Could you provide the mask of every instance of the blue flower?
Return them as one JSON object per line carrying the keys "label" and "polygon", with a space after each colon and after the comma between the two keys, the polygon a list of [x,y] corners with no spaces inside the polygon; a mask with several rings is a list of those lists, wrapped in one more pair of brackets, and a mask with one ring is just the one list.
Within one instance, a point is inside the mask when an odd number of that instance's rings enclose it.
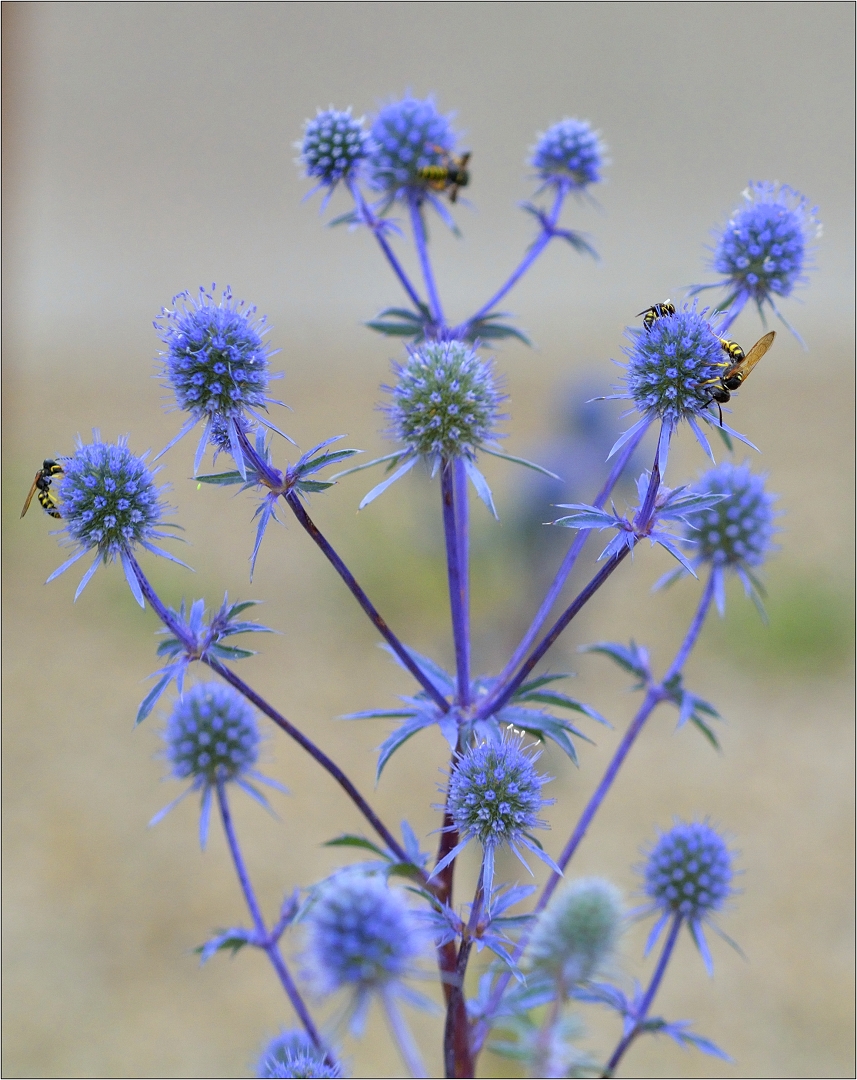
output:
{"label": "blue flower", "polygon": [[560,870],[530,834],[531,829],[549,827],[538,816],[540,809],[554,801],[541,799],[541,789],[551,778],[537,773],[535,764],[540,754],[527,755],[520,739],[507,732],[502,739],[478,744],[457,755],[447,788],[447,806],[461,840],[435,867],[433,877],[456,857],[473,838],[483,847],[482,884],[486,901],[491,897],[496,849],[506,843],[529,871],[519,847],[527,848],[560,875]]}
{"label": "blue flower", "polygon": [[420,923],[400,890],[389,887],[384,876],[351,866],[340,871],[316,887],[312,906],[307,917],[307,946],[305,956],[308,973],[320,992],[326,994],[345,988],[354,991],[356,1005],[365,1004],[369,995],[396,988],[402,979],[412,972],[415,962],[425,949],[427,939]]}
{"label": "blue flower", "polygon": [[658,913],[660,917],[649,936],[646,952],[651,950],[669,920],[678,915],[685,921],[709,971],[713,973],[713,965],[703,930],[703,923],[708,925],[735,946],[711,921],[712,913],[719,911],[733,891],[732,854],[723,838],[705,821],[689,823],[677,822],[671,830],[661,835],[648,854],[647,862],[643,868],[644,890],[650,901],[641,913]]}
{"label": "blue flower", "polygon": [[284,1030],[267,1043],[255,1068],[255,1075],[264,1080],[275,1080],[275,1078],[340,1078],[343,1074],[338,1063],[328,1064],[322,1051],[316,1048],[309,1036],[301,1029]]}
{"label": "blue flower", "polygon": [[725,601],[725,572],[734,571],[742,581],[746,593],[760,606],[760,595],[765,592],[752,571],[762,564],[773,549],[772,537],[776,531],[774,520],[777,515],[773,505],[778,497],[766,492],[764,475],[753,475],[747,462],[740,465],[725,462],[703,474],[693,490],[702,495],[721,495],[720,499],[711,505],[693,509],[686,513],[686,538],[696,545],[693,560],[697,566],[709,564],[715,576],[715,595],[719,610],[723,613]]}
{"label": "blue flower", "polygon": [[233,782],[270,811],[268,800],[249,782],[248,777],[285,792],[281,784],[260,774],[254,767],[257,762],[261,738],[254,708],[230,686],[212,682],[198,684],[185,692],[175,705],[163,735],[166,746],[165,756],[171,765],[171,775],[178,780],[192,779],[191,787],[152,818],[150,825],[154,825],[191,792],[201,791],[200,842],[203,849],[206,844],[213,792],[221,785]]}
{"label": "blue flower", "polygon": [[100,565],[120,559],[128,582],[136,599],[144,607],[143,596],[129,557],[137,545],[184,566],[182,562],[153,544],[153,539],[177,538],[159,528],[166,507],[160,498],[166,487],[157,487],[153,478],[158,470],[151,470],[145,460],[146,454],[138,457],[128,449],[126,437],[120,437],[115,444],[101,441],[99,431],[93,430],[93,443],[84,445],[78,437],[75,455],[62,459],[62,475],[58,485],[62,517],[66,523],[60,534],[65,534],[65,540],[77,547],[77,552],[47,579],[49,583],[90,551],[95,551],[95,558],[76,590],[75,601]]}
{"label": "blue flower", "polygon": [[[642,417],[614,445],[611,455],[639,430],[657,420],[662,421],[662,444],[669,439],[681,420],[687,421],[706,453],[713,458],[710,447],[697,422],[700,418],[711,425],[714,421],[712,387],[717,384],[729,363],[715,326],[705,317],[708,309],[697,311],[695,301],[693,306],[659,316],[645,330],[629,329],[625,334],[633,344],[623,348],[627,358],[624,392],[611,397],[632,400]],[[746,437],[719,423],[721,428],[746,444]],[[662,454],[660,468],[663,477],[666,457]]]}
{"label": "blue flower", "polygon": [[772,295],[788,297],[796,285],[804,282],[811,241],[820,235],[821,227],[816,217],[817,208],[810,208],[806,198],[787,185],[779,185],[769,182],[752,182],[744,192],[745,203],[735,210],[724,228],[720,230],[712,264],[713,269],[725,278],[724,285],[733,290],[734,297],[752,298],[760,308],[765,301],[774,306]]}
{"label": "blue flower", "polygon": [[306,121],[303,140],[296,145],[301,151],[300,162],[304,167],[308,178],[318,178],[317,191],[319,187],[327,187],[332,192],[338,182],[352,175],[359,162],[367,157],[370,145],[370,138],[363,126],[363,118],[353,119],[350,108],[345,111],[335,110],[332,106],[327,110],[319,110],[315,119]]}
{"label": "blue flower", "polygon": [[[383,461],[396,470],[366,495],[360,503],[361,510],[422,459],[429,465],[433,473],[450,461],[461,459],[478,494],[494,513],[493,501],[486,482],[474,463],[478,449],[496,454],[486,446],[496,441],[495,425],[505,417],[497,410],[506,397],[498,389],[491,362],[480,359],[475,351],[459,341],[425,343],[408,349],[409,357],[404,365],[395,364],[394,369],[399,378],[396,385],[382,387],[394,400],[384,408],[391,422],[388,434],[404,443],[404,449],[347,471],[353,472]],[[341,472],[331,479],[346,475]]]}
{"label": "blue flower", "polygon": [[426,180],[420,176],[420,171],[430,166],[441,165],[455,146],[455,136],[449,118],[440,114],[431,98],[424,100],[407,97],[382,108],[372,125],[371,132],[372,145],[369,154],[368,165],[371,182],[376,189],[386,192],[390,198],[421,197],[426,191]]}
{"label": "blue flower", "polygon": [[270,350],[262,338],[268,330],[265,317],[256,320],[256,306],[244,307],[244,301],[234,301],[229,287],[223,291],[220,301],[216,303],[211,293],[201,287],[196,300],[186,291],[173,298],[173,307],[162,309],[160,320],[153,323],[167,348],[162,352],[163,376],[174,393],[177,406],[190,414],[190,418],[161,454],[173,445],[201,421],[205,424],[193,466],[196,473],[209,441],[222,450],[226,443],[243,476],[245,471],[241,440],[249,424],[248,415],[270,428],[277,430],[259,411],[266,409],[269,403],[283,404],[267,396],[269,380],[282,376],[270,374],[269,368]]}
{"label": "blue flower", "polygon": [[601,173],[606,161],[605,154],[606,148],[588,122],[571,118],[567,118],[550,127],[547,132],[539,135],[537,144],[532,151],[531,163],[546,185],[552,184],[567,190],[583,191],[588,185],[600,182],[602,178]]}

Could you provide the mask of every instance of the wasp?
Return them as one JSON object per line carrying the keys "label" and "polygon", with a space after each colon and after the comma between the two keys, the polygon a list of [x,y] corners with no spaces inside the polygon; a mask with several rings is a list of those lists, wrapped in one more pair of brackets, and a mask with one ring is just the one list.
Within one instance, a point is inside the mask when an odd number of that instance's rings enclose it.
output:
{"label": "wasp", "polygon": [[727,362],[725,371],[718,379],[712,380],[711,400],[717,404],[722,427],[722,411],[720,406],[730,400],[731,393],[738,390],[753,369],[770,348],[776,336],[775,331],[771,331],[758,340],[746,355],[740,345],[726,339],[720,339],[721,346],[730,358],[731,363]]}
{"label": "wasp", "polygon": [[675,314],[676,308],[669,299],[661,303],[657,303],[652,305],[643,311],[638,313],[636,317],[643,316],[643,325],[645,330],[649,331],[657,318]]}
{"label": "wasp", "polygon": [[36,474],[21,513],[21,518],[27,513],[34,495],[37,495],[39,502],[47,514],[60,520],[61,516],[58,509],[59,503],[55,493],[50,490],[54,478],[63,474],[64,470],[59,463],[51,459],[45,459],[42,467]]}
{"label": "wasp", "polygon": [[449,197],[451,202],[455,203],[459,188],[469,185],[469,174],[466,167],[471,155],[468,151],[457,158],[441,147],[433,145],[428,148],[441,155],[442,160],[439,164],[424,166],[417,171],[418,177],[427,182],[428,187],[440,192],[449,191]]}

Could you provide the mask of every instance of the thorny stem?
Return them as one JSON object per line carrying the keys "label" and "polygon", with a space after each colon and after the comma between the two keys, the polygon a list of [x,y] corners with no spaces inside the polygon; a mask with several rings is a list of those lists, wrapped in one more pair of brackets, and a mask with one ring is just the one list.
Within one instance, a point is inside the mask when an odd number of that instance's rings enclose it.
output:
{"label": "thorny stem", "polygon": [[423,310],[425,306],[419,296],[383,233],[383,225],[374,215],[354,182],[349,179],[347,184],[363,221],[371,230],[394,273],[399,280],[408,296],[418,311]]}
{"label": "thorny stem", "polygon": [[496,305],[514,286],[529,269],[553,237],[566,194],[566,190],[559,186],[547,223],[542,224],[542,231],[530,247],[521,262],[504,284],[464,325],[469,326],[490,312]]}
{"label": "thorny stem", "polygon": [[645,1021],[663,977],[672,954],[684,918],[680,912],[676,912],[650,983],[638,1009],[634,1025],[620,1041],[601,1075],[606,1078],[613,1077],[622,1057],[632,1042],[640,1032],[641,1026]]}
{"label": "thorny stem", "polygon": [[418,255],[427,291],[432,318],[437,326],[442,326],[444,321],[443,312],[438,294],[428,253],[424,221],[419,201],[415,195],[411,194],[408,198],[408,202],[415,246]]}
{"label": "thorny stem", "polygon": [[218,781],[216,789],[222,823],[239,882],[252,918],[258,941],[268,957],[296,1013],[316,1048],[324,1052],[326,1064],[333,1066],[335,1061],[327,1050],[281,955],[278,942],[269,936],[246,868],[232,820],[224,783]]}
{"label": "thorny stem", "polygon": [[[295,741],[340,784],[372,827],[398,859],[404,862],[410,862],[409,857],[393,835],[386,827],[339,766],[297,728],[231,670],[212,657],[204,655],[198,657],[291,737]],[[144,595],[161,621],[188,649],[194,649],[196,643],[187,636],[182,625],[160,600],[133,555],[129,551],[126,555]]]}
{"label": "thorny stem", "polygon": [[[550,587],[529,628],[498,678],[498,684],[502,685],[510,677],[531,647],[567,580],[592,530],[580,530],[578,534],[564,558]],[[605,483],[591,505],[601,508],[616,484],[634,452],[648,429],[644,428],[639,431],[621,450]]]}

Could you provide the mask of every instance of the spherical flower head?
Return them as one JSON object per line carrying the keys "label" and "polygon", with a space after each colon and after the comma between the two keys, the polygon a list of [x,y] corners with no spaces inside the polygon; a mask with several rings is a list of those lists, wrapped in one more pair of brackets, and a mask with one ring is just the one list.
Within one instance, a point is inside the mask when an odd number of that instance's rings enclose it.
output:
{"label": "spherical flower head", "polygon": [[371,127],[372,145],[369,152],[368,165],[373,186],[395,195],[408,188],[414,191],[425,190],[425,182],[420,176],[420,170],[429,166],[442,164],[447,154],[454,148],[455,140],[449,117],[440,115],[432,98],[424,100],[408,97],[382,108]]}
{"label": "spherical flower head", "polygon": [[538,137],[538,141],[532,152],[531,163],[543,181],[560,185],[572,190],[581,190],[591,184],[600,182],[602,169],[606,163],[605,148],[598,135],[588,122],[571,118],[567,118],[555,124]]}
{"label": "spherical flower head", "polygon": [[146,465],[145,456],[138,457],[129,450],[126,438],[120,438],[117,443],[102,442],[96,433],[91,444],[78,443],[76,453],[62,462],[63,474],[59,483],[62,516],[66,523],[65,530],[82,551],[96,549],[105,563],[138,544],[151,548],[151,538],[164,536],[158,529],[165,507],[160,498],[163,489],[155,485],[154,472]]}
{"label": "spherical flower head", "polygon": [[513,844],[533,828],[543,826],[538,814],[545,802],[541,797],[541,789],[550,779],[537,773],[535,763],[537,756],[528,755],[518,739],[506,737],[501,741],[484,743],[471,747],[458,757],[450,777],[448,792],[448,808],[456,827],[461,835],[477,838],[484,848],[491,849],[505,842]]}
{"label": "spherical flower head", "polygon": [[628,358],[625,380],[629,396],[645,416],[656,417],[674,424],[680,420],[707,413],[707,408],[712,400],[711,389],[721,378],[726,358],[718,336],[705,315],[707,309],[698,312],[695,306],[656,318],[649,329],[628,334],[634,344],[624,350]]}
{"label": "spherical flower head", "polygon": [[464,457],[472,459],[480,445],[493,438],[495,425],[501,418],[497,408],[505,398],[497,389],[491,363],[480,359],[475,351],[458,341],[429,343],[409,350],[409,360],[403,365],[394,365],[400,380],[394,388],[384,387],[393,395],[393,403],[386,409],[392,422],[391,435],[403,442],[416,454],[432,458],[452,459]]}
{"label": "spherical flower head", "polygon": [[805,197],[790,187],[769,182],[754,182],[744,192],[745,203],[735,211],[719,236],[713,259],[713,269],[729,278],[731,286],[761,302],[774,294],[784,297],[789,296],[795,285],[804,281],[811,240],[820,235],[820,226],[816,217],[817,208],[810,208]]}
{"label": "spherical flower head", "polygon": [[775,513],[773,506],[777,496],[766,493],[764,476],[753,475],[748,464],[737,465],[726,462],[706,472],[695,486],[698,492],[725,495],[723,499],[707,509],[687,513],[687,538],[695,542],[697,559],[725,567],[745,566],[753,567],[761,564],[771,549]]}
{"label": "spherical flower head", "polygon": [[338,1078],[343,1075],[338,1063],[328,1064],[323,1053],[317,1049],[304,1031],[294,1029],[283,1031],[269,1042],[263,1051],[255,1070],[256,1076],[265,1080],[274,1080],[274,1078]]}
{"label": "spherical flower head", "polygon": [[351,988],[360,993],[379,990],[407,975],[423,946],[423,934],[401,891],[390,888],[383,875],[373,874],[357,868],[348,868],[337,873],[318,888],[315,902],[308,915],[308,941],[306,957],[309,969],[322,993],[329,993],[341,988]]}
{"label": "spherical flower head", "polygon": [[697,923],[721,907],[732,891],[732,856],[723,838],[706,822],[678,823],[670,830],[661,835],[649,854],[644,870],[644,890],[654,904],[668,913],[681,914],[689,923]]}
{"label": "spherical flower head", "polygon": [[351,109],[340,111],[332,107],[327,110],[319,111],[315,119],[306,121],[304,136],[299,146],[301,153],[300,160],[309,178],[317,178],[321,185],[332,188],[341,180],[351,175],[359,162],[367,157],[370,143],[368,133],[364,130],[362,118],[354,119],[351,114]]}
{"label": "spherical flower head", "polygon": [[527,956],[530,968],[547,974],[567,989],[577,983],[591,979],[608,963],[614,951],[622,924],[622,905],[620,893],[612,884],[601,879],[593,878],[563,883],[554,893],[548,905],[539,916],[529,944]]}
{"label": "spherical flower head", "polygon": [[197,299],[184,292],[173,298],[173,308],[164,308],[155,326],[166,348],[162,353],[164,376],[174,392],[178,406],[197,420],[215,417],[235,418],[252,409],[266,407],[269,378],[269,349],[262,339],[267,330],[264,317],[256,319],[256,306],[245,307],[243,301],[234,301],[230,289],[225,289],[219,301],[201,287]]}
{"label": "spherical flower head", "polygon": [[255,712],[242,696],[228,686],[213,682],[195,685],[178,700],[168,721],[164,735],[167,757],[172,766],[172,774],[177,780],[191,777],[206,787],[233,780],[254,767],[258,757],[260,736]]}

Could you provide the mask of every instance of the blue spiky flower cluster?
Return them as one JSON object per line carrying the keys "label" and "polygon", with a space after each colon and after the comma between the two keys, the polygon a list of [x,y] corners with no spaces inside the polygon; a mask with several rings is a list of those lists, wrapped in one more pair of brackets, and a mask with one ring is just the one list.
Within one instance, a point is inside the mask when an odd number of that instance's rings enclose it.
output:
{"label": "blue spiky flower cluster", "polygon": [[725,566],[759,566],[771,550],[775,513],[772,507],[777,497],[766,492],[764,477],[752,473],[748,464],[737,465],[725,462],[706,472],[695,486],[698,492],[724,495],[721,500],[709,508],[687,513],[687,537],[697,544],[696,554],[699,560]]}
{"label": "blue spiky flower cluster", "polygon": [[455,147],[455,137],[449,118],[439,113],[433,99],[420,100],[408,97],[385,107],[380,111],[371,128],[372,145],[369,154],[368,164],[373,186],[394,194],[405,188],[422,189],[425,185],[418,172],[428,166],[442,164],[445,155]]}
{"label": "blue spiky flower cluster", "polygon": [[423,937],[415,917],[400,891],[388,887],[385,877],[355,868],[346,868],[328,879],[317,890],[316,899],[308,917],[307,965],[320,990],[328,993],[348,986],[362,993],[382,989],[388,984],[405,977],[422,949]]}
{"label": "blue spiky flower cluster", "polygon": [[448,795],[448,808],[460,835],[477,838],[484,848],[494,848],[503,843],[514,843],[523,838],[530,829],[544,826],[538,815],[545,802],[541,796],[541,788],[551,778],[538,774],[535,765],[536,757],[526,753],[519,740],[508,737],[502,741],[477,744],[460,755],[450,776]]}
{"label": "blue spiky flower cluster", "polygon": [[177,780],[192,777],[208,785],[232,780],[253,767],[258,759],[260,736],[255,711],[232,687],[212,682],[195,685],[178,700],[168,721],[165,736],[167,758],[172,766],[172,774]]}
{"label": "blue spiky flower cluster", "polygon": [[304,1031],[293,1029],[283,1031],[272,1039],[265,1047],[256,1067],[256,1076],[265,1080],[276,1080],[282,1078],[338,1078],[343,1075],[338,1063],[328,1063],[323,1053],[315,1047],[308,1035]]}
{"label": "blue spiky flower cluster", "polygon": [[724,354],[720,341],[703,312],[697,312],[694,307],[656,318],[648,330],[631,332],[632,346],[624,349],[628,358],[625,378],[628,394],[642,414],[674,422],[704,413],[712,400],[711,388],[724,370]]}
{"label": "blue spiky flower cluster", "polygon": [[256,319],[256,308],[234,300],[230,289],[225,289],[217,302],[211,293],[201,288],[195,299],[186,291],[173,298],[173,308],[164,308],[155,326],[167,349],[162,353],[164,377],[174,392],[178,406],[198,420],[214,417],[236,418],[247,410],[266,407],[269,378],[269,350],[263,340],[266,318]]}
{"label": "blue spiky flower cluster", "polygon": [[810,208],[806,198],[787,185],[778,185],[768,181],[751,183],[744,193],[745,203],[735,211],[720,234],[713,260],[713,268],[728,278],[731,286],[760,302],[775,294],[786,298],[803,278],[811,240],[819,235],[820,227],[816,217],[817,208]]}
{"label": "blue spiky flower cluster", "polygon": [[64,473],[59,484],[62,512],[69,537],[85,549],[97,549],[105,562],[138,544],[145,544],[154,536],[164,535],[155,531],[165,507],[159,498],[163,489],[155,485],[153,471],[146,464],[145,455],[139,457],[131,452],[123,436],[114,444],[100,441],[97,436],[91,445],[79,443],[74,456],[63,460]]}
{"label": "blue spiky flower cluster", "polygon": [[299,145],[301,152],[301,161],[309,178],[318,178],[320,185],[333,187],[341,180],[351,174],[358,163],[368,156],[369,137],[363,126],[362,119],[353,119],[350,108],[344,112],[331,108],[319,112],[314,119],[306,121],[303,140]]}
{"label": "blue spiky flower cluster", "polygon": [[386,409],[392,422],[391,435],[401,440],[416,454],[432,458],[473,458],[477,449],[494,436],[494,428],[500,417],[498,408],[504,397],[497,389],[491,363],[480,359],[475,351],[458,341],[429,343],[409,350],[409,360],[403,365],[394,365],[400,380],[395,387],[385,387],[393,396],[393,404]]}
{"label": "blue spiky flower cluster", "polygon": [[719,909],[730,894],[733,875],[731,854],[723,838],[706,822],[676,823],[671,830],[661,835],[649,854],[644,871],[644,891],[656,905],[670,912],[680,914],[692,923],[702,920],[711,912]]}
{"label": "blue spiky flower cluster", "polygon": [[532,152],[531,163],[543,181],[558,183],[569,189],[582,189],[591,184],[600,182],[605,161],[605,148],[588,121],[566,118],[550,127],[547,132],[541,134]]}

